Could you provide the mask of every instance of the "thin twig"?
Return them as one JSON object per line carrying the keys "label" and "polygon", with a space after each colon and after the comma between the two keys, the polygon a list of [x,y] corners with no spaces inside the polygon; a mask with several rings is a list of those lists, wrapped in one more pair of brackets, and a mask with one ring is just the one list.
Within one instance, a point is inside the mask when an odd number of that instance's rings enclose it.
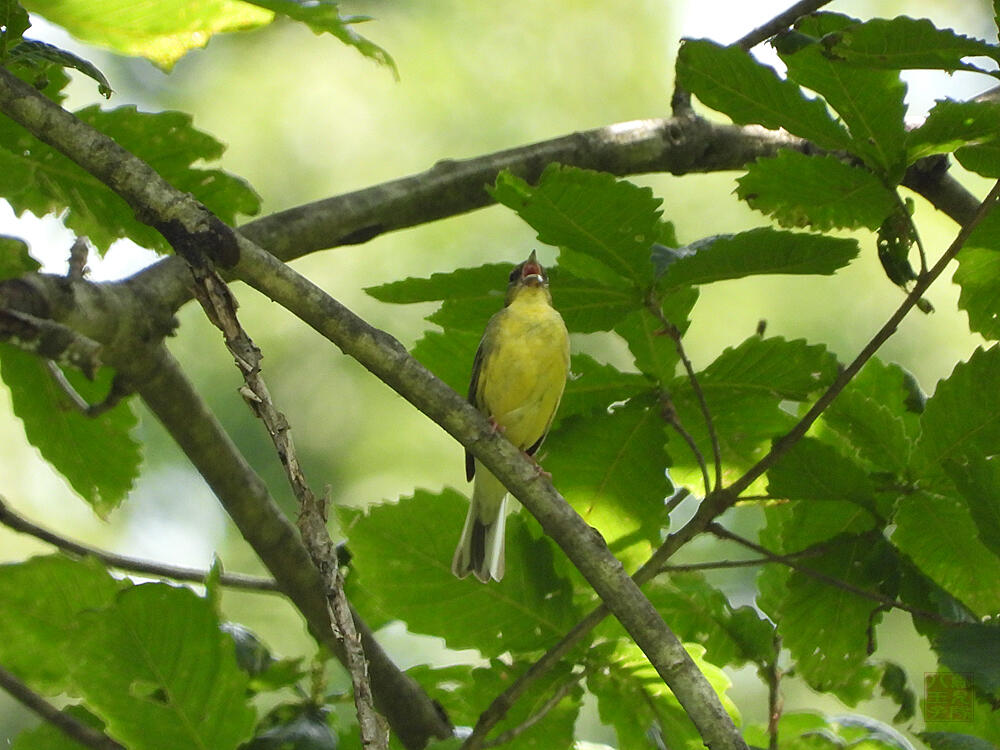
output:
{"label": "thin twig", "polygon": [[706,493],[711,490],[711,481],[705,460],[693,437],[681,423],[672,402],[664,392],[659,400],[661,405],[660,412],[661,416],[686,443],[694,456],[702,474],[703,483]]}
{"label": "thin twig", "polygon": [[780,684],[783,674],[779,664],[779,659],[782,641],[776,630],[773,640],[772,658],[764,667],[764,676],[768,686],[768,720],[769,750],[779,750],[779,724],[783,708],[783,700],[780,690]]}
{"label": "thin twig", "polygon": [[[193,583],[204,583],[209,571],[167,565],[111,553],[73,541],[41,527],[28,520],[11,509],[0,496],[0,524],[14,531],[32,536],[74,556],[81,557],[89,556],[99,560],[107,566],[128,572]],[[218,580],[220,584],[227,587],[267,593],[278,592],[276,582],[272,579],[223,572]]]}
{"label": "thin twig", "polygon": [[812,425],[881,346],[889,339],[905,316],[915,307],[929,286],[938,278],[964,245],[971,233],[993,207],[1000,195],[1000,181],[997,181],[969,221],[962,226],[951,244],[931,269],[917,280],[913,289],[900,306],[863,348],[853,361],[843,369],[829,387],[790,431],[774,442],[769,452],[726,489],[730,493],[737,496],[769,469],[794,445],[801,439]]}
{"label": "thin twig", "polygon": [[791,26],[799,19],[814,12],[830,2],[832,0],[802,0],[796,3],[764,24],[751,31],[738,40],[735,45],[748,50],[778,34]]}
{"label": "thin twig", "polygon": [[705,477],[705,494],[709,493],[715,488],[722,487],[722,467],[720,446],[713,419],[691,361],[687,356],[684,348],[680,331],[664,314],[660,305],[651,301],[646,307],[661,323],[664,327],[662,332],[670,337],[674,344],[678,355],[683,365],[702,414],[712,447],[715,476],[714,488],[708,480],[705,463],[699,452],[695,448],[695,454],[698,459]]}
{"label": "thin twig", "polygon": [[334,545],[326,528],[327,502],[316,497],[307,482],[298,459],[287,418],[274,405],[267,387],[261,375],[261,353],[237,319],[235,300],[222,278],[216,273],[208,258],[192,259],[188,257],[196,284],[196,295],[208,317],[223,333],[225,342],[244,378],[245,386],[241,391],[248,406],[265,424],[292,489],[300,504],[299,526],[305,544],[314,562],[326,581],[328,604],[332,621],[344,646],[348,670],[351,678],[362,744],[366,748],[386,749],[389,734],[375,709],[369,680],[367,660],[343,588],[343,580]]}
{"label": "thin twig", "polygon": [[61,711],[31,689],[13,674],[0,665],[0,686],[17,701],[57,728],[70,739],[86,747],[96,750],[125,750],[125,748],[107,735],[82,723],[71,715]]}
{"label": "thin twig", "polygon": [[[675,564],[668,564],[661,567],[661,573],[686,572],[754,567],[782,562],[768,557],[740,560],[725,560],[697,563]],[[786,559],[798,559],[818,556],[821,552],[810,549],[786,556]]]}
{"label": "thin twig", "polygon": [[538,711],[530,716],[517,726],[500,734],[495,738],[485,743],[483,747],[493,747],[502,745],[515,739],[540,721],[563,700],[579,682],[584,674],[580,674],[566,680],[555,692]]}
{"label": "thin twig", "polygon": [[831,586],[890,608],[902,610],[918,617],[942,624],[955,624],[937,614],[907,604],[882,594],[864,589],[830,575],[803,566],[790,556],[777,554],[713,522],[708,525],[707,530],[718,538],[732,541],[756,552],[774,561],[785,565],[795,571]]}

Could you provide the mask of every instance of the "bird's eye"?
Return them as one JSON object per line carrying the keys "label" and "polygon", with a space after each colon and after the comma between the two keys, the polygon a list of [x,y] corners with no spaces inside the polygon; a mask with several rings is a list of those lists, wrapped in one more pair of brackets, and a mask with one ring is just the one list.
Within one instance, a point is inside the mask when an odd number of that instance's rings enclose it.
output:
{"label": "bird's eye", "polygon": [[513,283],[520,278],[523,264],[518,264],[511,272],[509,276],[509,282]]}

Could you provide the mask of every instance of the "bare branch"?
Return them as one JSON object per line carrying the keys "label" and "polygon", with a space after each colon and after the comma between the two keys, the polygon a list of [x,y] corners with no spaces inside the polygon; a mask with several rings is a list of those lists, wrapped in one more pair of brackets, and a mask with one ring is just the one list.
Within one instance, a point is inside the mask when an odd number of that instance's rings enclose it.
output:
{"label": "bare branch", "polygon": [[58,709],[32,690],[14,675],[0,665],[0,686],[16,700],[64,733],[67,737],[84,746],[96,750],[125,750],[125,748],[105,734],[82,723],[72,716]]}
{"label": "bare branch", "polygon": [[799,19],[814,12],[828,4],[832,0],[801,0],[764,24],[751,31],[738,40],[735,45],[748,50],[789,28]]}
{"label": "bare branch", "polygon": [[583,675],[580,674],[567,679],[542,706],[538,711],[530,716],[517,726],[500,734],[494,739],[484,744],[484,747],[491,747],[500,746],[515,739],[547,716],[572,690],[579,682]]}
{"label": "bare branch", "polygon": [[[0,496],[0,523],[14,531],[26,534],[52,545],[62,551],[77,557],[94,557],[107,566],[128,572],[193,583],[204,583],[209,571],[162,564],[112,553],[79,543],[59,535],[35,524],[17,513]],[[218,581],[223,585],[232,588],[269,593],[278,592],[275,580],[239,574],[222,573]]]}

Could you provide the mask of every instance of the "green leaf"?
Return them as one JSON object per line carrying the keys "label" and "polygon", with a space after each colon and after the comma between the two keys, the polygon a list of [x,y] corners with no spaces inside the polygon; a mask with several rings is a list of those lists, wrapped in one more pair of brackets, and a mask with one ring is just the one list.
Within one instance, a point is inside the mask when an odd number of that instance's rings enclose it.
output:
{"label": "green leaf", "polygon": [[30,256],[27,244],[23,241],[17,238],[0,235],[0,281],[17,277],[39,269],[41,265]]}
{"label": "green leaf", "polygon": [[23,40],[9,53],[9,60],[11,64],[24,66],[38,70],[43,70],[51,65],[78,70],[97,82],[99,92],[108,99],[113,92],[110,84],[102,72],[90,62],[68,51],[59,48],[53,45],[33,40]]}
{"label": "green leaf", "polygon": [[904,100],[906,89],[897,72],[857,67],[829,57],[821,44],[811,44],[791,53],[780,55],[788,67],[788,76],[797,83],[820,94],[841,117],[850,131],[853,144],[846,149],[862,157],[866,164],[892,182],[898,182],[902,177],[906,162],[904,114],[905,110]]}
{"label": "green leaf", "polygon": [[928,401],[921,418],[922,432],[918,447],[929,465],[935,466],[947,459],[959,460],[966,455],[994,455],[1000,452],[1000,348],[995,346],[987,350],[977,349],[967,362],[958,363],[949,377],[939,382],[934,394]]}
{"label": "green leaf", "polygon": [[983,176],[995,179],[1000,177],[1000,142],[994,140],[988,143],[958,148],[954,153],[955,159],[966,169]]}
{"label": "green leaf", "polygon": [[621,284],[607,285],[595,280],[576,276],[557,267],[552,269],[550,280],[553,304],[563,317],[568,329],[572,332],[589,333],[597,331],[609,331],[623,318],[642,305],[641,296],[634,287]]}
{"label": "green leaf", "polygon": [[494,307],[499,308],[503,303],[503,296],[513,264],[497,263],[436,273],[426,278],[413,277],[363,289],[367,294],[382,302],[401,304],[447,300],[480,300],[487,296]]}
{"label": "green leaf", "polygon": [[29,16],[20,3],[15,0],[0,0],[0,28],[4,29],[0,33],[0,61],[5,59],[9,50],[20,42],[24,32],[31,26]]}
{"label": "green leaf", "polygon": [[111,604],[117,592],[127,585],[112,578],[101,564],[91,558],[77,561],[60,555],[31,558],[25,562],[0,565],[0,609],[5,613],[0,619],[0,663],[17,674],[34,689],[45,694],[79,694],[72,676],[72,669],[79,656],[75,641],[80,616],[85,611],[101,609]]}
{"label": "green leaf", "polygon": [[[158,232],[135,219],[133,209],[120,197],[56,150],[40,142],[10,120],[2,119],[0,125],[0,190],[18,214],[26,210],[40,216],[50,213],[62,214],[64,224],[79,235],[88,237],[96,248],[103,252],[118,238],[128,237],[144,247],[166,252],[170,247]],[[82,121],[111,137],[130,152],[143,159],[178,190],[191,193],[227,223],[233,224],[238,214],[255,214],[259,209],[259,198],[245,182],[222,171],[191,166],[198,162],[218,159],[225,147],[210,136],[193,128],[190,116],[179,112],[141,113],[133,105],[107,111],[89,107],[76,113]]]}
{"label": "green leaf", "polygon": [[[636,367],[646,376],[660,383],[670,382],[675,376],[680,359],[675,341],[664,330],[663,322],[647,308],[636,310],[620,321],[615,327],[615,332],[625,340],[634,358]],[[662,296],[660,308],[664,319],[674,326],[682,334],[688,329],[690,314],[699,295],[697,287],[681,286]]]}
{"label": "green leaf", "polygon": [[228,750],[251,738],[256,717],[247,697],[247,676],[237,668],[232,640],[221,629],[211,605],[188,589],[164,584],[142,584],[122,591],[113,606],[80,615],[79,661],[73,675],[87,702],[106,723],[109,734],[135,750],[174,750],[179,747]]}
{"label": "green leaf", "polygon": [[[519,749],[568,748],[573,746],[573,732],[583,693],[571,671],[572,664],[564,661],[534,680],[499,722],[493,731],[496,735],[518,727],[526,730],[502,746]],[[494,658],[486,667],[473,669],[463,665],[443,668],[419,667],[406,671],[426,689],[431,697],[448,707],[449,719],[459,727],[474,725],[485,707],[530,667],[531,662],[516,661],[512,664]],[[533,717],[537,719],[543,707],[560,690],[565,691],[564,697],[538,722],[529,726],[523,726]]]}
{"label": "green leaf", "polygon": [[994,144],[1000,125],[1000,105],[996,102],[961,102],[945,99],[937,102],[921,125],[908,133],[906,137],[909,164],[923,157],[941,153],[949,153],[957,149],[969,153],[963,148],[984,143]]}
{"label": "green leaf", "polygon": [[606,173],[549,164],[535,188],[509,172],[501,172],[491,193],[497,201],[517,212],[520,217],[537,231],[539,241],[558,247],[566,247],[592,258],[635,285],[643,286],[653,279],[649,248],[664,236],[665,226],[660,217],[662,201],[648,188],[642,188]]}
{"label": "green leaf", "polygon": [[718,235],[706,238],[675,252],[664,248],[654,255],[654,261],[662,275],[660,282],[661,288],[671,288],[684,285],[695,285],[762,274],[831,274],[848,264],[858,253],[858,246],[855,240],[819,235],[788,232],[763,227],[736,234]]}
{"label": "green leaf", "polygon": [[818,501],[834,500],[847,501],[868,509],[873,508],[875,504],[874,489],[865,471],[855,463],[842,455],[832,446],[811,437],[805,437],[798,441],[768,472],[768,493],[776,497],[791,499]]}
{"label": "green leaf", "polygon": [[822,148],[834,150],[851,148],[852,143],[849,134],[833,118],[821,100],[807,98],[795,83],[779,78],[773,69],[759,63],[748,53],[736,47],[724,47],[708,40],[686,40],[681,47],[677,61],[677,79],[681,86],[698,97],[705,105],[724,113],[739,125],[758,124],[773,131],[782,128],[793,134],[811,141]]}
{"label": "green leaf", "polygon": [[946,462],[945,469],[959,491],[975,523],[978,539],[1000,559],[1000,469],[995,458],[991,460],[980,456],[968,456],[964,465],[954,461]]}
{"label": "green leaf", "polygon": [[128,55],[144,57],[167,71],[190,49],[204,47],[215,33],[253,29],[269,23],[274,14],[249,4],[232,0],[218,0],[208,3],[197,0],[164,0],[151,6],[126,0],[96,0],[84,3],[68,3],[63,0],[27,0],[23,3],[26,9],[63,28],[81,41]]}
{"label": "green leaf", "polygon": [[[700,736],[684,710],[642,653],[630,640],[622,639],[605,643],[591,649],[591,657],[601,667],[590,670],[587,675],[587,687],[597,697],[600,719],[614,728],[618,737],[618,746],[624,748],[661,747],[694,750],[704,746]],[[704,659],[704,649],[695,644],[684,644],[688,653],[715,690],[728,713],[738,722],[738,712],[726,694],[731,683],[723,671]]]}
{"label": "green leaf", "polygon": [[911,720],[916,714],[916,695],[908,683],[906,672],[901,665],[891,662],[886,662],[880,682],[881,693],[890,698],[901,707],[892,720],[896,724]]}
{"label": "green leaf", "polygon": [[902,552],[929,578],[979,616],[995,613],[1000,599],[1000,560],[979,541],[976,526],[966,505],[957,497],[925,491],[918,491],[899,499],[893,521],[895,525],[890,541]]}
{"label": "green leaf", "polygon": [[952,72],[958,70],[985,72],[980,68],[963,61],[968,57],[987,57],[1000,61],[1000,49],[984,41],[959,34],[950,29],[937,29],[929,19],[914,19],[904,15],[891,19],[873,19],[826,36],[822,41],[831,56],[866,68],[907,69],[937,69]]}
{"label": "green leaf", "polygon": [[[870,694],[874,686],[873,670],[866,665],[869,626],[880,619],[879,604],[836,585],[793,570],[788,578],[787,595],[777,611],[767,610],[772,619],[777,617],[783,646],[789,649],[795,661],[797,673],[814,689],[856,699]],[[820,557],[809,557],[803,564],[805,568],[838,581],[877,593],[895,568],[886,544],[874,542],[870,535],[843,537],[837,544],[828,546]]]}
{"label": "green leaf", "polygon": [[968,313],[970,330],[977,332],[989,339],[1000,340],[1000,286],[995,282],[1000,276],[1000,212],[991,211],[973,231],[957,258],[959,266],[952,279],[961,289],[958,305]]}
{"label": "green leaf", "polygon": [[875,470],[888,471],[899,477],[906,477],[910,470],[910,459],[919,431],[919,417],[911,408],[908,402],[911,396],[911,376],[899,366],[871,359],[823,413],[821,424],[839,435],[844,441],[844,452],[856,457]]}
{"label": "green leaf", "polygon": [[340,15],[338,3],[331,0],[245,0],[249,3],[306,24],[316,34],[329,33],[343,43],[356,49],[363,55],[389,68],[398,80],[398,71],[392,57],[385,50],[359,34],[351,27],[355,24],[370,20],[368,16],[352,16],[344,17]]}
{"label": "green leaf", "polygon": [[[804,340],[787,341],[781,337],[763,339],[753,336],[735,348],[728,348],[697,377],[714,423],[724,463],[733,471],[747,468],[763,456],[772,438],[785,432],[795,421],[781,406],[782,401],[803,400],[833,380],[837,366],[835,358],[824,347],[808,345]],[[687,378],[677,377],[669,390],[672,402],[683,426],[692,435],[706,461],[712,457],[711,446],[698,400]],[[684,442],[670,434],[671,455],[679,463],[690,463],[692,459]]]}
{"label": "green leaf", "polygon": [[594,412],[606,412],[611,404],[629,399],[651,388],[649,381],[639,374],[622,372],[610,365],[601,364],[586,354],[578,354],[572,356],[571,375],[566,386],[556,417],[556,423],[572,415],[588,415]]}
{"label": "green leaf", "polygon": [[365,516],[353,517],[350,511],[342,510],[342,523],[348,534],[348,543],[358,563],[361,599],[357,604],[363,613],[366,605],[405,622],[411,631],[441,636],[452,649],[475,648],[489,658],[509,651],[515,654],[544,648],[558,640],[579,618],[567,581],[557,578],[553,566],[553,547],[547,539],[532,539],[527,527],[527,514],[514,514],[507,519],[506,574],[501,582],[484,585],[472,579],[458,581],[449,570],[469,502],[455,490],[447,489],[436,495],[422,490],[396,504],[375,506]]}
{"label": "green leaf", "polygon": [[942,630],[933,645],[942,663],[955,673],[971,675],[973,683],[977,689],[994,695],[1000,688],[1000,626],[975,623],[968,623],[948,627]]}
{"label": "green leaf", "polygon": [[875,230],[896,206],[897,198],[868,170],[847,164],[833,156],[811,156],[785,149],[772,158],[760,159],[750,166],[746,174],[738,179],[737,195],[755,209],[774,217],[779,224],[788,227],[810,227],[817,230],[836,228],[856,229],[862,227]]}
{"label": "green leaf", "polygon": [[451,330],[446,335],[435,331],[429,331],[417,342],[412,351],[412,355],[432,372],[460,394],[464,394],[468,392],[475,352],[481,339],[482,329],[476,332],[460,331]]}
{"label": "green leaf", "polygon": [[[582,417],[567,418],[548,437],[542,449],[541,462],[564,497],[584,519],[604,536],[613,552],[620,557],[641,539],[651,543],[659,542],[661,528],[666,520],[664,500],[673,491],[665,473],[669,461],[664,450],[663,422],[656,408],[640,397],[619,408]],[[642,545],[627,556],[627,564],[644,561],[649,545]]]}
{"label": "green leaf", "polygon": [[701,573],[673,571],[667,576],[659,576],[644,587],[644,592],[679,639],[686,643],[697,643],[705,648],[705,658],[714,665],[741,666],[747,662],[762,664],[774,655],[774,626],[748,606],[734,608],[722,592],[707,582]]}
{"label": "green leaf", "polygon": [[[141,445],[130,435],[138,422],[129,399],[95,417],[84,416],[70,402],[69,398],[57,385],[38,356],[0,344],[0,373],[9,389],[14,413],[22,421],[27,439],[57,471],[63,475],[77,493],[90,504],[99,515],[105,516],[125,498],[138,474],[141,458]],[[112,372],[102,367],[93,383],[77,372],[69,369],[64,374],[76,391],[91,403],[98,403],[110,392]]]}

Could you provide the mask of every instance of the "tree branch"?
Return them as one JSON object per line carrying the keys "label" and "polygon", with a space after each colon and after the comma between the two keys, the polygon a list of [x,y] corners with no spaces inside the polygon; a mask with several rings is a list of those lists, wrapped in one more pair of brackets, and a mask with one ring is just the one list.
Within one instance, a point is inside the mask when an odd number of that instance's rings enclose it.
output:
{"label": "tree branch", "polygon": [[[35,524],[17,513],[0,496],[0,523],[13,531],[29,535],[54,546],[60,550],[76,557],[93,557],[109,567],[134,573],[193,583],[204,583],[209,571],[162,564],[112,553],[79,543],[59,535]],[[272,579],[223,572],[218,580],[221,585],[233,588],[269,593],[278,591],[276,582]]]}
{"label": "tree branch", "polygon": [[62,732],[69,738],[86,747],[96,750],[126,750],[124,747],[105,734],[82,723],[72,716],[58,709],[32,690],[14,675],[0,665],[0,686],[16,700]]}

